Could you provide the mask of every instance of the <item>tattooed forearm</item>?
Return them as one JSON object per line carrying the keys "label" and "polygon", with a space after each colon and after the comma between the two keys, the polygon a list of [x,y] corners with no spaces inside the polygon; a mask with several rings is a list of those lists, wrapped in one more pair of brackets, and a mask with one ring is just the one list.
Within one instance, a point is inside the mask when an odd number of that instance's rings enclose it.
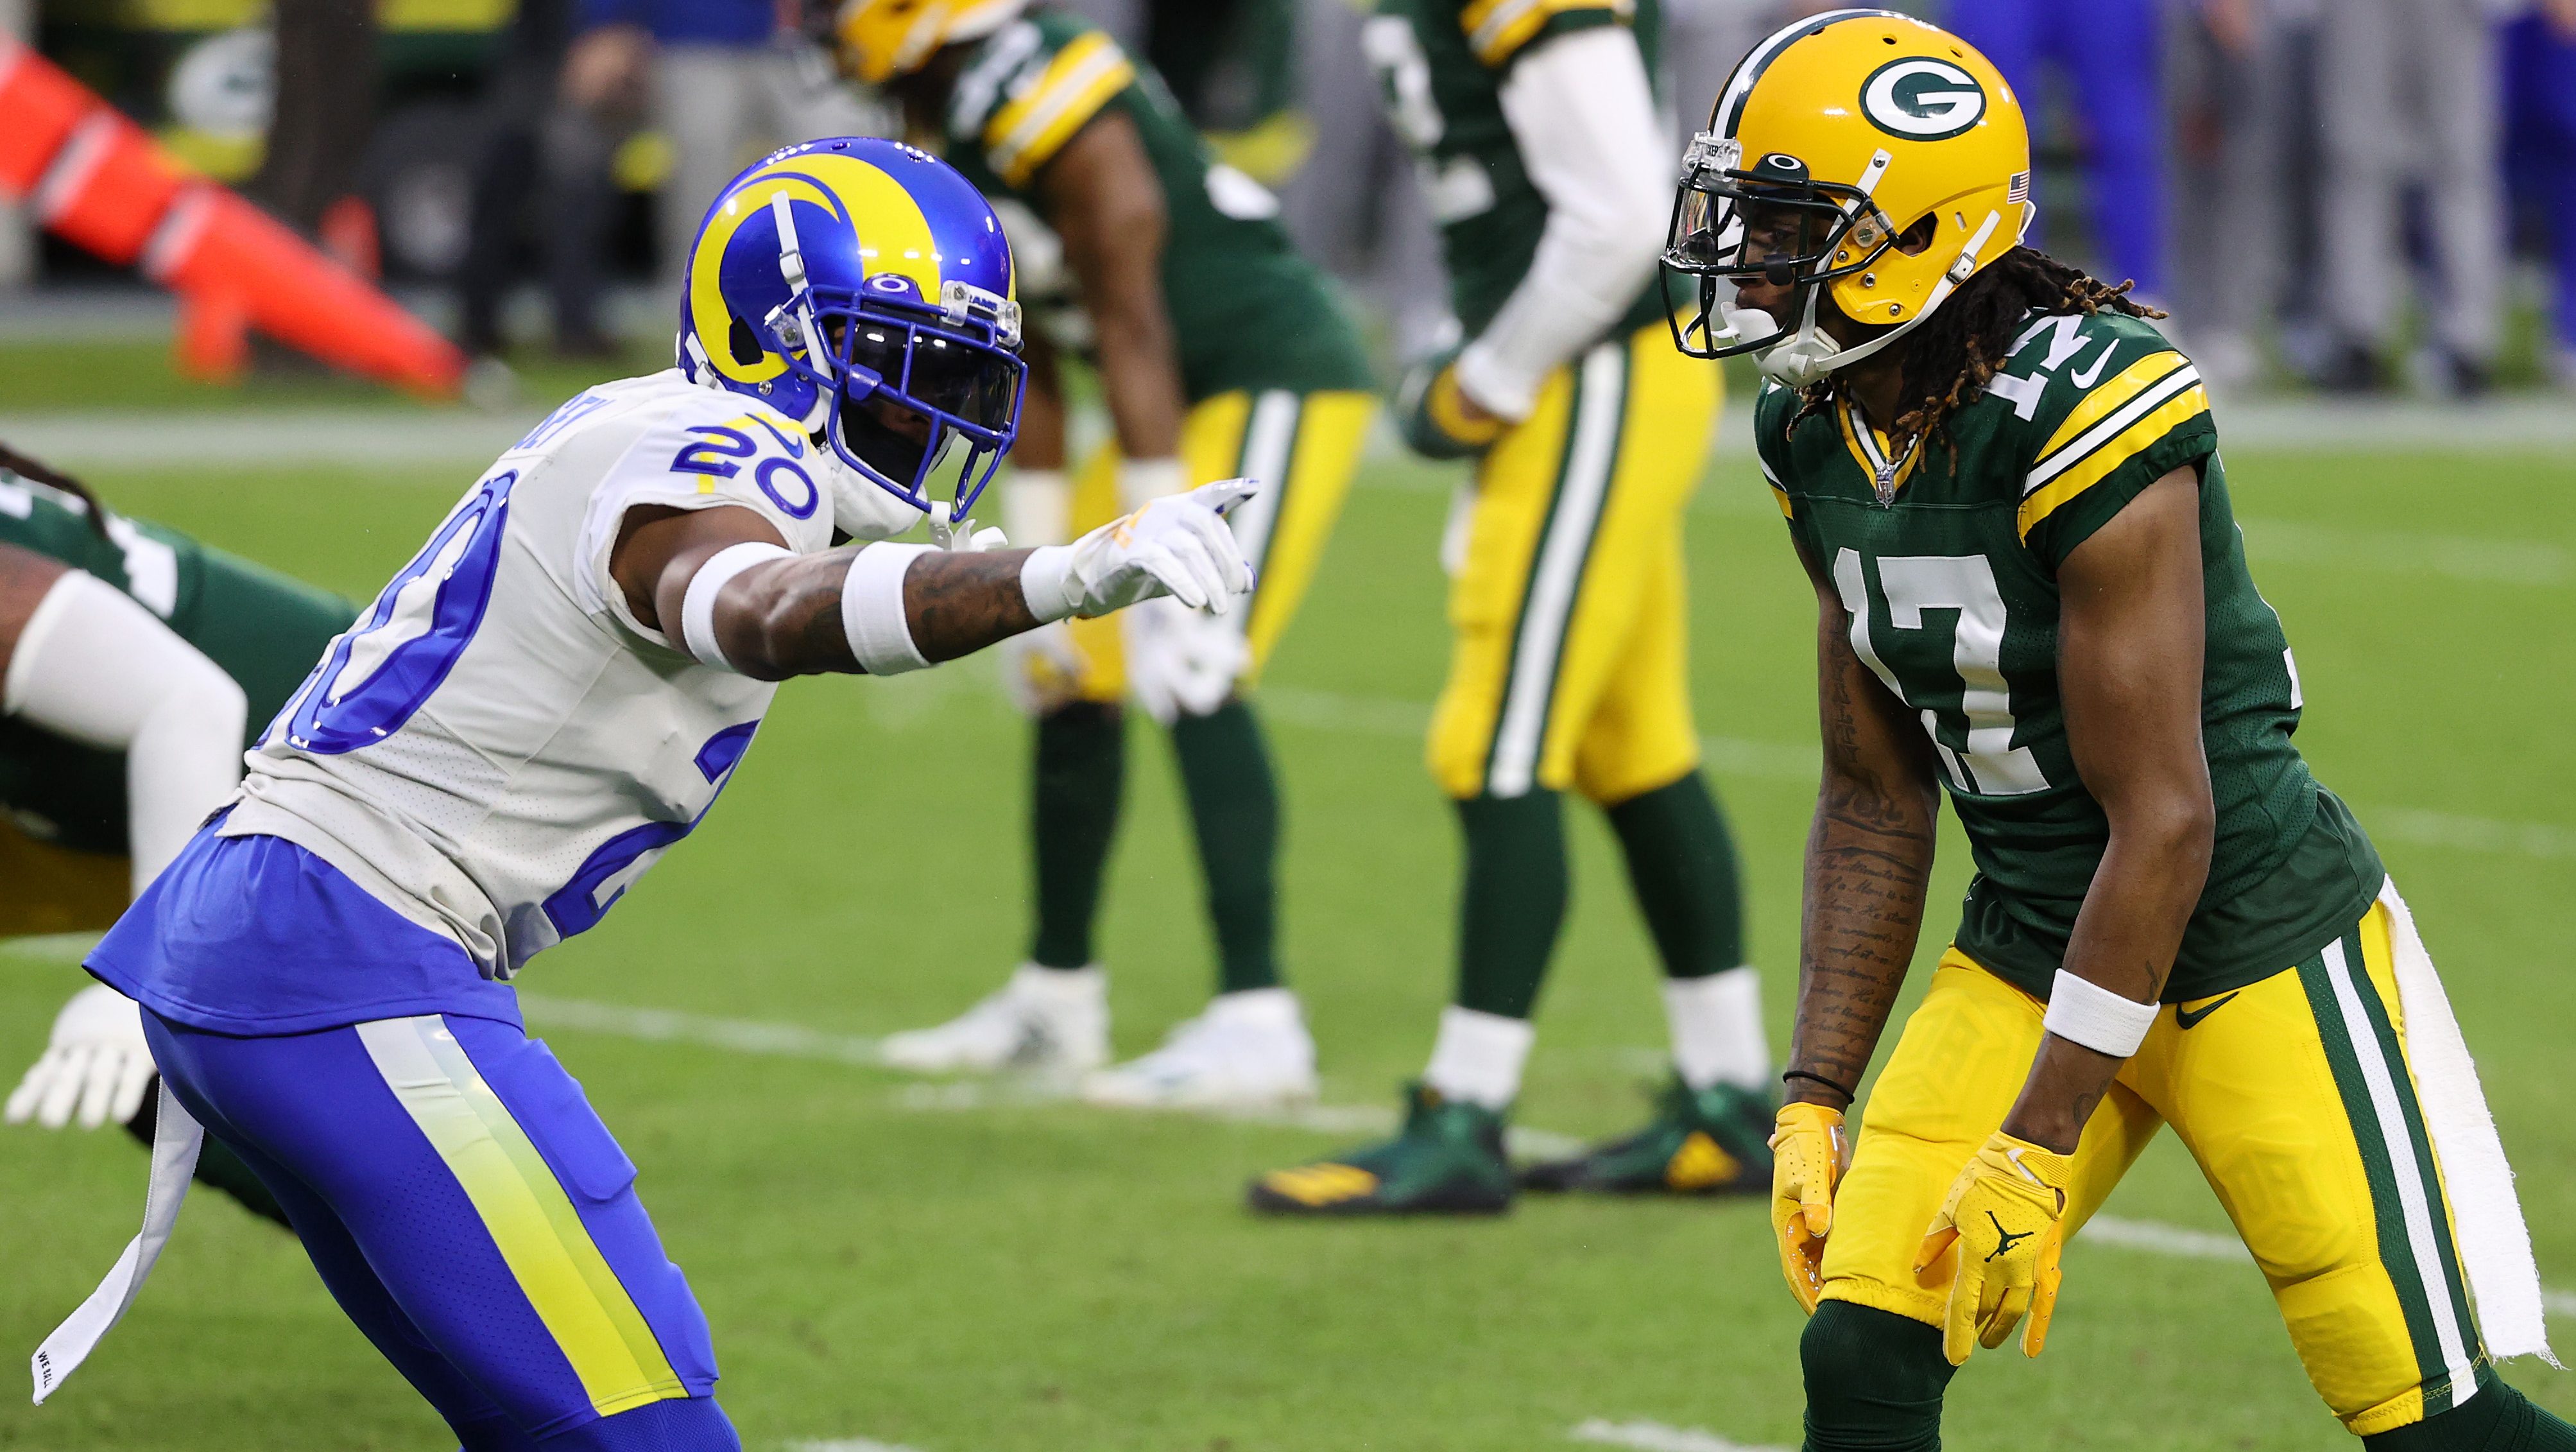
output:
{"label": "tattooed forearm", "polygon": [[[749,676],[773,680],[817,672],[853,672],[860,669],[849,645],[842,614],[842,586],[850,567],[851,550],[836,550],[749,571],[728,585],[719,605],[729,605],[741,591],[740,608],[723,610],[717,626],[728,659]],[[988,552],[923,554],[915,558],[904,577],[904,599],[913,642],[933,663],[949,661],[1036,626],[1019,581],[1027,550]]]}
{"label": "tattooed forearm", "polygon": [[1835,1103],[1857,1086],[1885,1029],[1915,951],[1934,851],[1937,798],[1913,725],[1850,653],[1845,616],[1820,586],[1819,701],[1825,771],[1806,853],[1798,1008],[1790,1056],[1791,1069],[1841,1087],[1844,1095],[1803,1076],[1788,1081],[1789,1096]]}
{"label": "tattooed forearm", "polygon": [[1041,624],[1029,610],[1019,579],[1028,550],[927,554],[916,559],[906,576],[904,595],[913,639],[924,656],[935,663],[955,659]]}

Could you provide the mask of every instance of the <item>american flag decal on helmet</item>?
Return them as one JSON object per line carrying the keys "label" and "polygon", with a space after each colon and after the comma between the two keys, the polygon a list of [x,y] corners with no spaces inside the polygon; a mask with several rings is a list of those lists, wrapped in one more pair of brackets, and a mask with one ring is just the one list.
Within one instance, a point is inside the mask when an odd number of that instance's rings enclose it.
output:
{"label": "american flag decal on helmet", "polygon": [[2027,169],[2013,173],[2010,180],[2007,199],[2008,203],[2017,204],[2027,201],[2029,194],[2031,173]]}

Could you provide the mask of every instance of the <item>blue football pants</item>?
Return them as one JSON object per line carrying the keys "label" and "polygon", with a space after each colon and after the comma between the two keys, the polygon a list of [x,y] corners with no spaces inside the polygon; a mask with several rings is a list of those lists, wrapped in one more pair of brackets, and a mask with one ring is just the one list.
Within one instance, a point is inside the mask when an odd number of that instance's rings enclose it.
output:
{"label": "blue football pants", "polygon": [[679,1269],[668,1260],[634,1189],[635,1169],[550,1051],[512,1024],[453,1015],[399,1018],[282,1037],[236,1037],[195,1030],[145,1010],[146,1037],[168,1084],[209,1133],[234,1150],[275,1195],[336,1302],[452,1427],[466,1452],[543,1448],[550,1452],[738,1452],[739,1440],[711,1393],[717,1374],[706,1323]]}
{"label": "blue football pants", "polygon": [[[2090,134],[2090,211],[2107,281],[2134,280],[2141,295],[2162,296],[2165,209],[2164,126],[2159,73],[2159,7],[2154,0],[2090,0],[2078,5],[2058,0],[1948,0],[1946,24],[1993,62],[2036,122],[2038,72],[2045,61],[2060,65]],[[2035,223],[2029,241],[2042,244],[2043,225]]]}

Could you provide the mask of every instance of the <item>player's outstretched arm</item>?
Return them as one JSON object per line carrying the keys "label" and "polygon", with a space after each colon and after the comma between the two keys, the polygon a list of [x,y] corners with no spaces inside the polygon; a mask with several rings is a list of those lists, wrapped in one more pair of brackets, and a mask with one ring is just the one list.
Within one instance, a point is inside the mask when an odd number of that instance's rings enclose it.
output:
{"label": "player's outstretched arm", "polygon": [[798,557],[787,550],[773,525],[752,510],[729,506],[682,512],[651,506],[631,511],[611,555],[610,572],[638,623],[660,632],[697,659],[761,679],[830,672],[898,673],[953,659],[1066,616],[1099,616],[1160,595],[1222,614],[1251,587],[1251,573],[1221,515],[1255,491],[1253,482],[1234,479],[1156,501],[1068,545],[988,552],[951,552],[917,545],[873,544]]}
{"label": "player's outstretched arm", "polygon": [[1955,1366],[1977,1345],[1996,1347],[2026,1318],[2021,1348],[2032,1357],[2043,1348],[2059,1285],[2065,1213],[2082,1128],[2156,1017],[2158,998],[2205,882],[2214,840],[2215,814],[2201,732],[2205,622],[2197,473],[2187,466],[2162,477],[2071,553],[2058,572],[2062,610],[2057,666],[2069,746],[2082,780],[2108,818],[2109,837],[2052,988],[2044,1036],[2021,1095],[1998,1131],[1959,1174],[1917,1252],[1918,1271],[1955,1256],[1944,1328],[1944,1353]]}

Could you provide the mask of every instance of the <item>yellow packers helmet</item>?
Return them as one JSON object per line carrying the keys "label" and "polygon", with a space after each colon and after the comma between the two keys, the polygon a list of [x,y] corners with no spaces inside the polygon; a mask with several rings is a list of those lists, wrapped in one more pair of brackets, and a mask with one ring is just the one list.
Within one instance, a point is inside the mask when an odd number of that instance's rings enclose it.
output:
{"label": "yellow packers helmet", "polygon": [[1019,16],[1028,0],[844,0],[833,26],[833,43],[845,72],[871,86],[915,70],[942,46],[982,38]]}
{"label": "yellow packers helmet", "polygon": [[[2030,144],[2022,107],[1999,71],[1970,45],[1937,27],[1886,10],[1825,12],[1780,29],[1745,56],[1717,98],[1707,127],[1689,145],[1663,258],[1666,269],[1697,279],[1697,311],[1667,288],[1668,315],[1682,352],[1711,358],[1753,353],[1765,374],[1800,388],[1882,349],[1923,321],[1962,283],[2018,245],[2034,210],[2029,202]],[[1847,348],[1818,328],[1819,303],[1828,294],[1846,316],[1888,329]],[[1756,280],[1793,289],[1786,319],[1733,305],[1736,284]]]}

